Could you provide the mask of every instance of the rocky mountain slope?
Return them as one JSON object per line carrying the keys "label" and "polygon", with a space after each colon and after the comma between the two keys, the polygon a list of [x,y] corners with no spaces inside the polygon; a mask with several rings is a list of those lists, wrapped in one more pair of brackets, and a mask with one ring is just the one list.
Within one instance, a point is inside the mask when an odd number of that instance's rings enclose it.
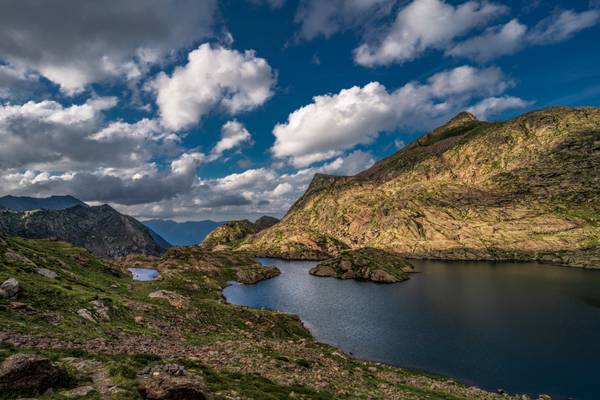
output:
{"label": "rocky mountain slope", "polygon": [[7,210],[0,210],[0,232],[32,239],[52,239],[64,241],[87,249],[96,256],[107,258],[123,256],[132,253],[140,253],[152,255],[159,255],[170,245],[138,221],[131,217],[121,214],[107,205],[94,207],[78,206],[62,210],[41,210],[18,212]]}
{"label": "rocky mountain slope", "polygon": [[142,223],[151,229],[171,244],[177,246],[191,246],[202,242],[208,233],[209,233],[224,223],[210,220],[178,222],[170,220],[147,220]]}
{"label": "rocky mountain slope", "polygon": [[208,234],[202,243],[202,247],[209,249],[218,249],[229,248],[237,246],[244,240],[250,237],[254,234],[273,226],[279,222],[277,218],[266,216],[262,216],[253,223],[247,220],[236,220],[227,222],[218,227]]}
{"label": "rocky mountain slope", "polygon": [[[222,289],[231,281],[262,273],[262,279],[274,275],[247,254],[203,251],[199,246],[170,249],[160,257],[137,255],[111,262],[95,258],[86,251],[62,242],[7,237],[0,234],[0,285],[7,281],[14,290],[0,297],[0,399],[7,400],[37,398],[46,400],[83,399],[209,399],[218,400],[243,399],[291,399],[322,400],[381,399],[432,400],[455,399],[507,400],[529,398],[488,392],[445,378],[436,377],[380,364],[352,359],[336,348],[315,342],[297,317],[276,311],[236,306],[223,301]],[[156,268],[162,273],[158,279],[145,282],[133,281],[125,268],[138,265]]]}
{"label": "rocky mountain slope", "polygon": [[353,177],[315,176],[309,188],[277,225],[256,235],[240,247],[263,255],[304,259],[322,259],[346,249],[368,246],[397,252],[409,257],[423,258],[501,260],[534,260],[584,267],[600,267],[600,108],[582,107],[578,108],[552,108],[531,112],[504,122],[484,122],[467,113],[461,113],[445,125],[430,132],[395,154],[378,162],[367,170]]}
{"label": "rocky mountain slope", "polygon": [[21,197],[8,195],[6,196],[0,197],[0,209],[3,208],[18,211],[28,211],[37,209],[60,210],[70,208],[76,206],[80,206],[87,207],[87,204],[72,196],[52,196],[44,198],[26,197]]}

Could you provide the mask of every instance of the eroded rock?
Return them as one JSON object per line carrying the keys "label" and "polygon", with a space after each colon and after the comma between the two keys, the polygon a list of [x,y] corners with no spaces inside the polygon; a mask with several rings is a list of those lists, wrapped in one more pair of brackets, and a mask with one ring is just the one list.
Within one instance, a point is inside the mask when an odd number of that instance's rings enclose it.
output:
{"label": "eroded rock", "polygon": [[9,278],[0,285],[0,297],[5,298],[13,298],[17,296],[20,290],[19,282],[14,278]]}
{"label": "eroded rock", "polygon": [[38,392],[42,392],[50,388],[61,387],[67,384],[70,379],[66,370],[53,364],[47,359],[36,355],[19,353],[9,357],[0,366],[0,388],[18,390],[29,390]]}
{"label": "eroded rock", "polygon": [[171,305],[179,309],[187,308],[189,304],[189,299],[184,296],[172,291],[164,290],[158,290],[151,293],[147,296],[151,298],[163,299],[167,301]]}
{"label": "eroded rock", "polygon": [[203,400],[211,398],[210,392],[201,376],[194,374],[189,374],[184,367],[176,364],[169,364],[144,371],[139,377],[139,382],[138,391],[143,399],[154,400]]}

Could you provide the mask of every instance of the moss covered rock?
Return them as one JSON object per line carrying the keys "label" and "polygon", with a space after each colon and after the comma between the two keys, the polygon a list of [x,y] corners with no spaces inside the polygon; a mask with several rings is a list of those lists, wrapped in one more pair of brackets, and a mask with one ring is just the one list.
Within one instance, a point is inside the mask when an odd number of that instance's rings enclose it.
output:
{"label": "moss covered rock", "polygon": [[335,277],[341,279],[348,279],[365,280],[383,283],[391,283],[400,282],[409,279],[408,273],[414,272],[414,268],[409,262],[395,254],[372,248],[364,248],[355,250],[347,250],[342,252],[336,257],[323,261],[309,271],[312,275],[324,277]]}

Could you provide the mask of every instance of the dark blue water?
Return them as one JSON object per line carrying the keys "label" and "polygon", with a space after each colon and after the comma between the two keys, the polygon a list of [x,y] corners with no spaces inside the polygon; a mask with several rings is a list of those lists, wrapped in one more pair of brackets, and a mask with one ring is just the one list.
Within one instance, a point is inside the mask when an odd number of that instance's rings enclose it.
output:
{"label": "dark blue water", "polygon": [[490,390],[503,389],[511,393],[550,394],[555,398],[600,399],[600,272],[532,264],[490,263],[450,263],[427,261],[414,261],[415,266],[420,273],[411,275],[410,281],[391,285],[313,277],[307,272],[315,263],[262,259],[263,264],[275,265],[283,271],[279,277],[253,285],[232,285],[223,292],[230,303],[281,310],[299,315],[316,338],[323,342],[335,345],[356,357],[444,375]]}
{"label": "dark blue water", "polygon": [[159,272],[155,269],[149,268],[128,268],[128,271],[132,273],[132,278],[137,281],[150,281],[155,279],[155,278],[159,276]]}

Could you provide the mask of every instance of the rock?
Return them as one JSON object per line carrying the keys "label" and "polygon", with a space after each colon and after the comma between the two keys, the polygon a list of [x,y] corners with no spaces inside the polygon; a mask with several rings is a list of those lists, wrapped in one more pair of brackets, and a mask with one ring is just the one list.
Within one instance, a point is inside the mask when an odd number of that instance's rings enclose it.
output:
{"label": "rock", "polygon": [[60,387],[65,385],[69,382],[69,377],[67,372],[64,368],[58,367],[53,364],[47,359],[36,355],[19,353],[9,357],[0,366],[0,388],[16,390],[28,390],[38,392],[42,392],[54,387]]}
{"label": "rock", "polygon": [[335,277],[341,279],[348,279],[367,280],[380,283],[391,283],[403,281],[408,279],[408,273],[413,272],[413,268],[411,264],[398,255],[381,250],[370,248],[362,248],[362,249],[342,251],[339,256],[323,261],[315,267],[310,270],[310,274],[321,277]]}
{"label": "rock", "polygon": [[140,384],[139,382],[138,391],[143,399],[154,400],[201,400],[210,399],[211,396],[206,385],[201,377],[196,375],[187,374],[182,366],[176,365],[167,365],[160,367],[155,367],[147,373],[139,376]]}
{"label": "rock", "polygon": [[95,391],[95,388],[92,386],[81,386],[61,393],[62,396],[69,398],[83,397],[86,396]]}
{"label": "rock", "polygon": [[144,320],[143,316],[135,316],[134,319],[135,322],[138,323],[138,324],[143,322]]}
{"label": "rock", "polygon": [[90,311],[86,309],[79,309],[77,312],[78,315],[84,319],[95,323],[97,322]]}
{"label": "rock", "polygon": [[20,290],[19,283],[15,278],[10,278],[3,282],[0,286],[0,297],[5,298],[12,298],[17,296]]}
{"label": "rock", "polygon": [[94,311],[97,316],[103,321],[110,321],[110,317],[108,313],[109,309],[102,301],[98,300],[94,300],[89,303],[94,307]]}
{"label": "rock", "polygon": [[55,272],[51,270],[44,268],[38,268],[37,271],[37,273],[47,278],[52,279],[56,279],[58,276],[59,275]]}
{"label": "rock", "polygon": [[175,292],[166,290],[159,290],[149,294],[148,297],[153,298],[163,299],[167,301],[171,305],[179,309],[187,308],[189,304],[189,299]]}
{"label": "rock", "polygon": [[260,281],[272,278],[277,276],[281,273],[279,269],[272,266],[266,267],[255,267],[241,268],[236,272],[237,280],[242,283],[247,284],[254,284]]}

